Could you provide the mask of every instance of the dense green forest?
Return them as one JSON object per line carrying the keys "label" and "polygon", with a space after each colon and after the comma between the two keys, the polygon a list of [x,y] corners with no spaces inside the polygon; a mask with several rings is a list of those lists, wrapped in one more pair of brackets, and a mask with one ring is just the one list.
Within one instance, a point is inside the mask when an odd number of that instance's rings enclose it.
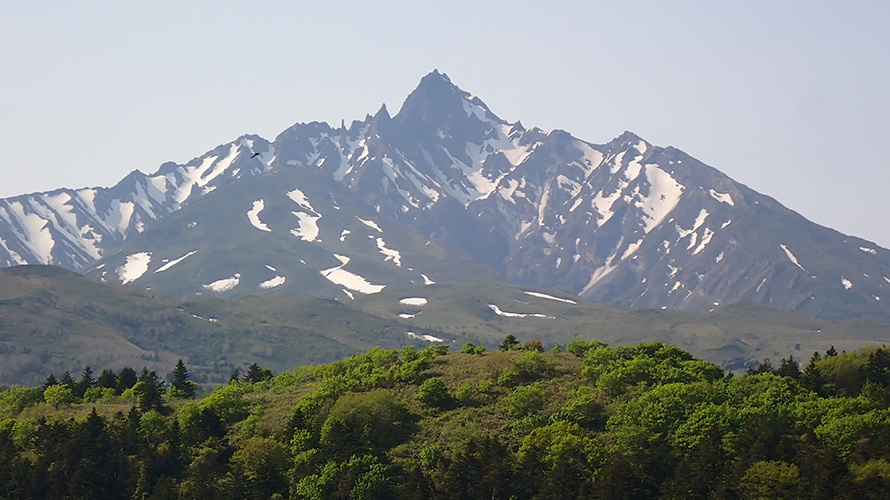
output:
{"label": "dense green forest", "polygon": [[495,352],[467,343],[460,352],[448,352],[447,346],[395,350],[375,349],[331,364],[299,367],[275,376],[256,365],[210,393],[196,396],[185,365],[178,363],[169,387],[154,371],[82,373],[79,381],[68,374],[64,382],[51,378],[40,388],[11,387],[0,394],[0,498],[159,498],[455,499],[674,498],[888,498],[890,494],[890,350],[874,348],[853,353],[818,352],[802,367],[791,357],[734,376],[673,346],[656,343],[614,348],[594,340],[573,339],[566,347],[544,351],[539,340],[522,344],[509,335]]}

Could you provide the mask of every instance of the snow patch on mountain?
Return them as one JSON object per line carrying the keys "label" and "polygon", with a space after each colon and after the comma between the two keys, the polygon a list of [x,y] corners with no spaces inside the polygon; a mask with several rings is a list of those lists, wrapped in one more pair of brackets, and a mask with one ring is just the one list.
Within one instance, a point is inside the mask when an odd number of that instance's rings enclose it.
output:
{"label": "snow patch on mountain", "polygon": [[356,216],[356,220],[357,219],[364,224],[369,227],[383,234],[383,230],[377,225],[377,223],[372,220],[365,220],[360,218]]}
{"label": "snow patch on mountain", "polygon": [[697,235],[696,231],[704,222],[707,218],[709,214],[706,209],[701,209],[693,224],[692,229],[688,230],[681,228],[679,224],[674,224],[679,235],[678,242],[690,234],[692,235],[690,243],[687,249],[691,249],[695,244]]}
{"label": "snow patch on mountain", "polygon": [[151,259],[151,252],[139,252],[126,257],[125,264],[115,269],[116,272],[123,285],[137,280],[147,272]]}
{"label": "snow patch on mountain", "polygon": [[259,284],[258,287],[262,289],[269,289],[277,287],[283,285],[287,279],[284,277],[277,274],[274,278],[270,279]]}
{"label": "snow patch on mountain", "polygon": [[386,244],[383,238],[377,237],[376,242],[377,246],[381,254],[385,256],[384,262],[391,261],[398,267],[401,267],[401,255],[399,251],[391,249],[386,247]]}
{"label": "snow patch on mountain", "polygon": [[417,339],[433,343],[433,342],[438,343],[444,342],[444,340],[440,338],[431,335],[425,334],[417,334],[414,332],[409,331],[405,333],[408,337]]}
{"label": "snow patch on mountain", "polygon": [[78,225],[77,216],[74,212],[71,202],[73,198],[70,194],[63,192],[56,195],[41,195],[42,200],[50,210],[40,210],[40,217],[49,220],[56,229],[63,234],[68,242],[83,251],[93,259],[101,258],[101,251],[98,245],[101,241],[101,236],[95,234],[92,227],[88,224]]}
{"label": "snow patch on mountain", "polygon": [[607,195],[603,190],[597,193],[590,203],[595,214],[599,216],[596,221],[596,228],[601,226],[611,219],[614,214],[612,208],[615,202],[620,198],[622,194],[621,190],[628,185],[625,183],[612,193]]}
{"label": "snow patch on mountain", "polygon": [[705,230],[701,241],[694,251],[693,250],[693,255],[696,255],[702,251],[711,240],[711,239],[715,233],[709,228],[705,228]]}
{"label": "snow patch on mountain", "polygon": [[259,218],[259,214],[264,208],[264,200],[260,199],[253,202],[252,208],[247,212],[247,216],[251,224],[256,228],[263,231],[271,232],[271,230],[265,223],[261,222]]}
{"label": "snow patch on mountain", "polygon": [[524,291],[525,294],[536,297],[551,300],[562,302],[575,305],[578,303],[572,300],[566,299],[561,298],[546,294],[537,292],[529,291]]}
{"label": "snow patch on mountain", "polygon": [[130,223],[135,207],[133,202],[122,202],[118,199],[114,199],[110,204],[110,209],[104,218],[104,223],[109,227],[116,230],[119,234],[124,235]]}
{"label": "snow patch on mountain", "polygon": [[841,277],[841,282],[845,289],[849,290],[853,288],[853,283],[849,280],[843,277]]}
{"label": "snow patch on mountain", "polygon": [[489,308],[491,308],[497,315],[505,317],[516,318],[523,318],[530,317],[550,319],[555,319],[555,317],[542,314],[538,313],[518,313],[502,311],[497,305],[493,304],[488,304]]}
{"label": "snow patch on mountain", "polygon": [[342,269],[350,261],[349,257],[333,254],[340,261],[342,265],[320,271],[321,275],[333,283],[345,287],[350,290],[365,294],[370,294],[377,293],[384,289],[386,285],[374,285],[361,276]]}
{"label": "snow patch on mountain", "polygon": [[213,164],[217,160],[218,156],[209,156],[203,159],[201,165],[195,166],[184,166],[178,168],[178,172],[184,177],[184,181],[178,185],[172,196],[177,204],[182,204],[188,198],[192,191],[193,186],[197,185],[202,188],[207,183],[201,181],[201,177]]}
{"label": "snow patch on mountain", "polygon": [[299,239],[310,242],[316,241],[319,234],[318,220],[322,217],[320,216],[315,216],[302,212],[292,212],[292,214],[298,218],[298,228],[291,229],[290,233]]}
{"label": "snow patch on mountain", "polygon": [[290,199],[296,203],[305,210],[310,211],[314,213],[319,213],[312,207],[308,198],[300,189],[296,188],[292,190],[287,192],[286,194]]}
{"label": "snow patch on mountain", "polygon": [[159,273],[167,270],[191,256],[198,252],[196,251],[191,251],[186,254],[178,258],[168,262],[153,272],[155,273]]}
{"label": "snow patch on mountain", "polygon": [[22,258],[18,253],[10,249],[5,241],[0,237],[0,246],[9,254],[11,261],[6,261],[6,266],[19,265],[24,265],[28,262]]}
{"label": "snow patch on mountain", "polygon": [[0,215],[11,227],[14,233],[22,244],[31,254],[35,256],[40,264],[52,264],[52,250],[55,242],[47,225],[48,221],[33,213],[25,213],[22,203],[14,201],[7,203],[7,210],[0,206]]}
{"label": "snow patch on mountain", "polygon": [[785,244],[780,244],[780,246],[785,253],[789,260],[802,270],[808,274],[809,274],[807,270],[800,264],[798,260],[793,253],[789,250]]}
{"label": "snow patch on mountain", "polygon": [[603,153],[591,147],[590,145],[583,141],[577,140],[572,142],[576,149],[582,153],[582,162],[576,162],[573,164],[577,165],[583,169],[585,173],[585,178],[589,177],[602,163],[604,158]]}
{"label": "snow patch on mountain", "polygon": [[863,247],[859,247],[860,250],[866,253],[872,254],[873,255],[877,255],[877,251],[875,249],[871,248]]}
{"label": "snow patch on mountain", "polygon": [[584,287],[580,293],[583,294],[590,290],[594,285],[608,275],[619,266],[617,264],[613,265],[612,263],[616,255],[617,254],[612,254],[606,261],[604,265],[594,270],[588,283]]}
{"label": "snow patch on mountain", "polygon": [[204,288],[217,293],[223,293],[234,289],[240,282],[241,274],[236,272],[233,276],[215,281],[209,284],[203,285]]}
{"label": "snow patch on mountain", "polygon": [[420,307],[425,306],[428,302],[426,298],[418,297],[409,297],[400,299],[399,303],[403,305],[415,306]]}
{"label": "snow patch on mountain", "polygon": [[678,182],[669,174],[655,164],[647,164],[644,169],[649,183],[649,194],[635,204],[643,210],[646,217],[644,221],[644,232],[648,233],[660,224],[664,219],[677,205],[685,187]]}
{"label": "snow patch on mountain", "polygon": [[715,189],[710,189],[709,192],[710,196],[719,201],[727,204],[731,206],[735,206],[732,197],[727,193],[720,193],[714,190]]}

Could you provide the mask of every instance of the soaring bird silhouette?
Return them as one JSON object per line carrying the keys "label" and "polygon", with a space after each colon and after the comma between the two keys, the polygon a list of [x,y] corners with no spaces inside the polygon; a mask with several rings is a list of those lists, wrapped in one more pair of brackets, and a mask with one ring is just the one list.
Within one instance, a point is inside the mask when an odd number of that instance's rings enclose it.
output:
{"label": "soaring bird silhouette", "polygon": [[259,155],[261,154],[258,152],[252,152],[251,159]]}

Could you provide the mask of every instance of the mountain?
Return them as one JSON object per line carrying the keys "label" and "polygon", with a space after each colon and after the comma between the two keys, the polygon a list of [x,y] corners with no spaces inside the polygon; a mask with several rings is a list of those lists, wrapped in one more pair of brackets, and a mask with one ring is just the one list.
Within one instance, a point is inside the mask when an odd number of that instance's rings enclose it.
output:
{"label": "mountain", "polygon": [[[197,382],[212,386],[226,383],[233,369],[244,370],[253,361],[278,373],[296,366],[334,361],[374,347],[399,348],[405,345],[427,346],[437,332],[420,325],[410,325],[401,318],[385,319],[331,300],[312,300],[298,301],[251,297],[228,301],[210,297],[184,300],[134,287],[99,282],[57,267],[34,265],[0,269],[0,384],[40,385],[50,372],[58,376],[68,370],[77,377],[84,366],[90,366],[97,372],[106,368],[117,370],[126,365],[139,370],[143,365],[162,374],[170,372],[178,359],[183,359]],[[479,342],[478,337],[468,336],[468,340]]]}
{"label": "mountain", "polygon": [[359,295],[352,302],[323,299],[289,300],[255,296],[229,300],[207,297],[180,299],[134,286],[100,282],[57,267],[33,265],[0,269],[0,384],[40,385],[50,372],[59,377],[65,370],[77,375],[87,365],[94,370],[147,367],[162,374],[169,373],[179,358],[185,360],[194,379],[206,387],[226,383],[233,369],[244,369],[253,362],[279,373],[297,366],[335,361],[374,347],[393,348],[447,344],[456,350],[468,342],[495,350],[508,333],[524,342],[539,338],[548,347],[556,342],[564,346],[575,337],[595,338],[616,346],[658,341],[678,346],[725,369],[743,369],[767,356],[775,359],[792,354],[801,361],[815,351],[824,352],[832,346],[847,351],[890,343],[890,324],[866,321],[833,322],[804,317],[766,306],[748,303],[725,306],[707,314],[668,310],[628,310],[540,287],[483,284],[441,285],[385,289],[378,293]]}
{"label": "mountain", "polygon": [[135,171],[113,188],[55,191],[0,200],[0,262],[54,264],[119,283],[131,283],[182,296],[214,294],[225,298],[260,294],[291,298],[348,298],[410,285],[504,282],[544,286],[624,307],[707,311],[735,302],[757,302],[817,318],[890,320],[890,252],[873,243],[814,224],[767,196],[756,192],[673,147],[657,147],[628,131],[606,144],[591,144],[559,129],[548,132],[499,119],[480,99],[455,86],[446,75],[435,71],[424,77],[393,117],[384,106],[375,115],[336,128],[324,123],[295,124],[271,141],[247,135],[181,165],[167,163],[151,176]]}

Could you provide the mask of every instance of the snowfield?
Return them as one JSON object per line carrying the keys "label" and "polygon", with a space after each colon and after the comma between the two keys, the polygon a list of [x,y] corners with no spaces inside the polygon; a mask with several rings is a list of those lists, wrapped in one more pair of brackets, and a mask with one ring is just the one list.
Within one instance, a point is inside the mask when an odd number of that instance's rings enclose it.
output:
{"label": "snowfield", "polygon": [[230,277],[215,281],[209,284],[203,285],[204,288],[217,293],[223,293],[234,289],[240,282],[241,276],[239,272]]}
{"label": "snowfield", "polygon": [[333,283],[344,287],[350,290],[365,294],[370,294],[377,293],[384,289],[386,285],[374,285],[361,276],[342,269],[350,260],[349,258],[338,254],[333,254],[337,259],[341,261],[341,265],[336,267],[320,271],[324,277]]}
{"label": "snowfield", "polygon": [[284,276],[276,275],[275,277],[269,280],[263,282],[258,285],[259,288],[264,289],[269,289],[277,287],[283,285],[287,279]]}
{"label": "snowfield", "polygon": [[181,257],[168,262],[153,272],[159,273],[167,270],[191,256],[198,252],[196,251],[192,251]]}
{"label": "snowfield", "polygon": [[151,252],[141,252],[127,256],[125,264],[115,269],[116,272],[123,285],[134,281],[138,279],[147,272],[151,259]]}
{"label": "snowfield", "polygon": [[271,232],[271,230],[265,223],[261,222],[259,218],[259,214],[264,208],[264,200],[260,199],[253,202],[253,208],[247,212],[247,216],[251,224],[258,229],[264,231]]}
{"label": "snowfield", "polygon": [[416,297],[411,297],[407,298],[403,298],[398,302],[403,305],[416,306],[420,307],[425,306],[428,302],[426,298]]}
{"label": "snowfield", "polygon": [[436,342],[440,343],[445,341],[443,339],[430,335],[419,335],[414,332],[407,332],[405,334],[409,337],[418,339],[430,342]]}
{"label": "snowfield", "polygon": [[319,228],[317,223],[321,216],[313,216],[303,212],[292,212],[292,214],[298,218],[298,228],[291,229],[290,233],[303,241],[312,242],[316,241],[319,234]]}
{"label": "snowfield", "polygon": [[529,291],[524,291],[525,294],[536,297],[551,300],[562,302],[575,305],[578,303],[572,300],[560,298],[553,296],[537,292]]}
{"label": "snowfield", "polygon": [[491,308],[497,315],[505,317],[516,318],[522,318],[531,317],[549,319],[555,319],[555,317],[542,314],[534,313],[519,313],[507,312],[503,311],[496,305],[492,304],[488,304],[489,308]]}

